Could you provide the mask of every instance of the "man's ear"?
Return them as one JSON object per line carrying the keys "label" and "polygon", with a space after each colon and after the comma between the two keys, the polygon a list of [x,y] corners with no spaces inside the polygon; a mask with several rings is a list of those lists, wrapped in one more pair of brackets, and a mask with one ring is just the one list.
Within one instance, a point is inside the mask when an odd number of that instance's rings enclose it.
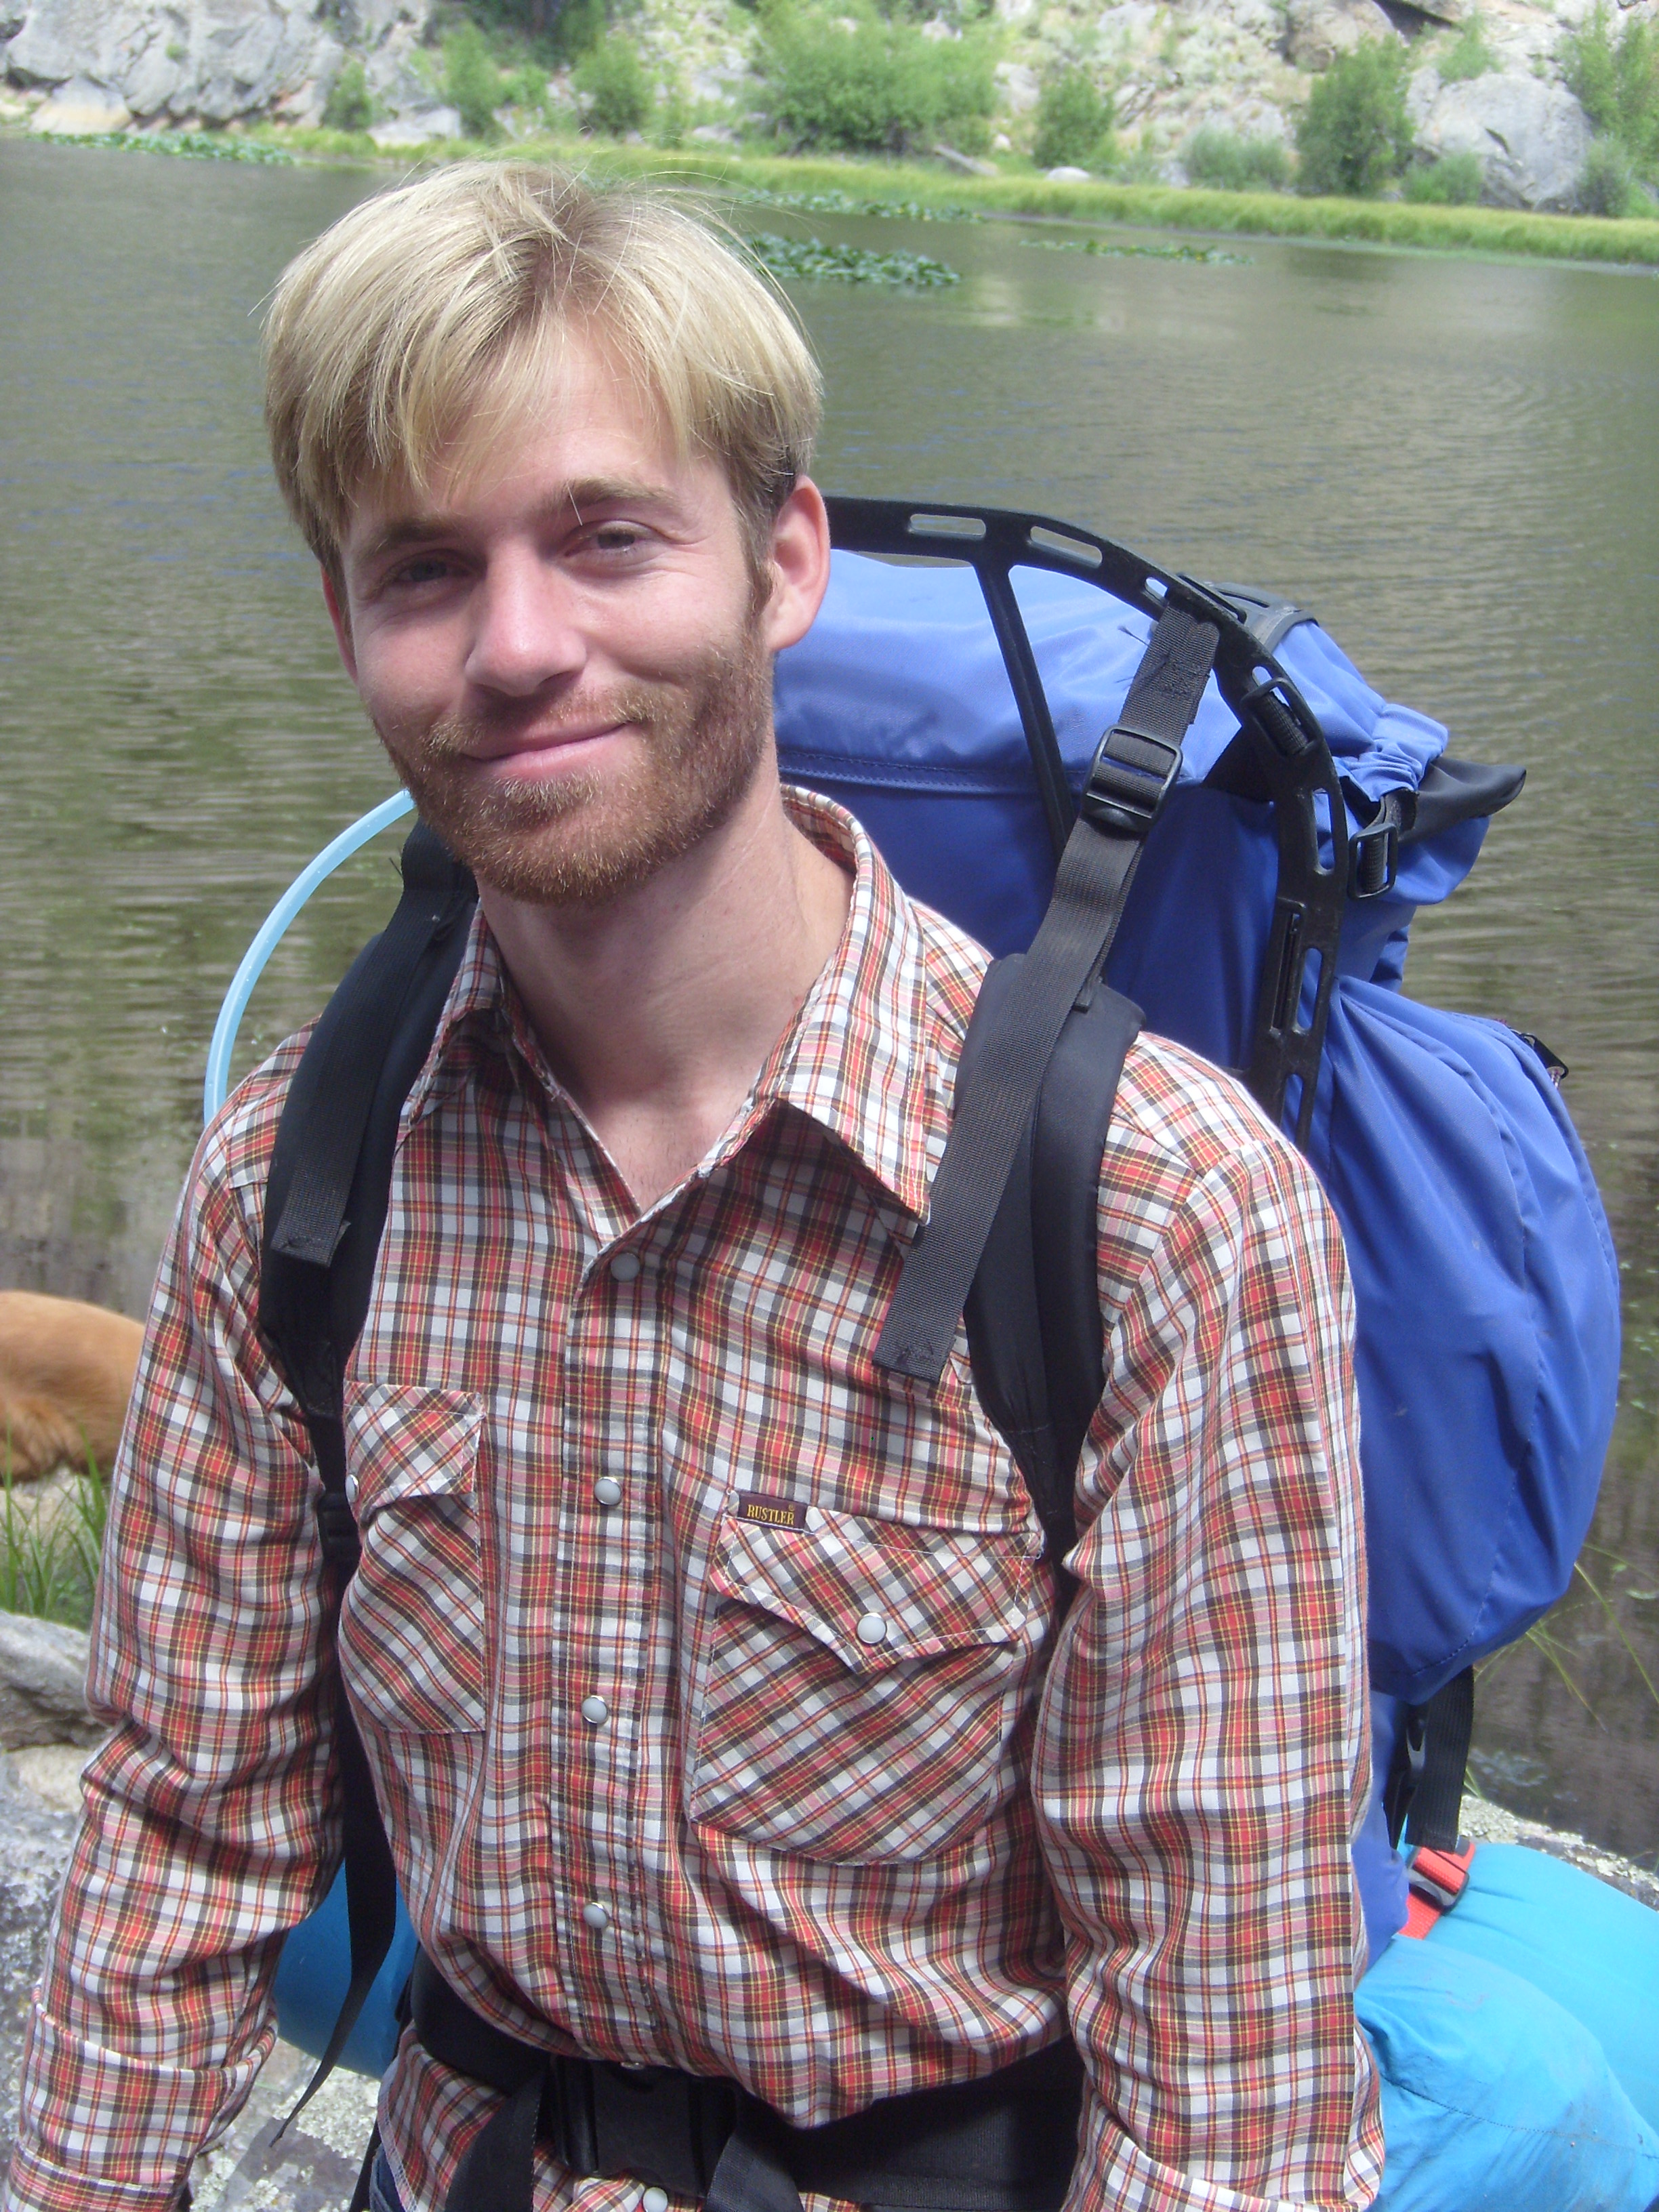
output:
{"label": "man's ear", "polygon": [[823,496],[811,479],[799,477],[773,524],[769,552],[773,587],[761,618],[766,647],[774,653],[794,643],[807,632],[819,609],[830,579],[830,545],[829,520]]}
{"label": "man's ear", "polygon": [[326,605],[334,629],[339,652],[347,673],[355,684],[357,680],[357,672],[349,616],[341,586],[326,566],[321,568],[322,586]]}

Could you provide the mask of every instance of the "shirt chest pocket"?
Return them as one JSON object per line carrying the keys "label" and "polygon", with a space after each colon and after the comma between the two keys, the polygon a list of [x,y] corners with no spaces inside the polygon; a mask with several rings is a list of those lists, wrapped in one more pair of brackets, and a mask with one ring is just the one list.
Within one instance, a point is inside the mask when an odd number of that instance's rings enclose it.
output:
{"label": "shirt chest pocket", "polygon": [[362,1544],[362,1557],[342,1607],[341,1648],[353,1699],[368,1722],[391,1733],[480,1731],[485,1724],[484,1620],[475,1482],[483,1408],[471,1395],[409,1386],[370,1383],[349,1386],[345,1410],[348,1479]]}
{"label": "shirt chest pocket", "polygon": [[1036,1680],[1047,1620],[1034,1612],[1033,1563],[1024,1540],[910,1528],[811,1508],[804,1529],[758,1526],[728,1513],[718,1531],[709,1572],[713,1612],[704,1636],[686,1787],[690,1819],[809,1859],[852,1863],[918,1859],[942,1851],[978,1829],[1021,1784],[1010,1743]]}

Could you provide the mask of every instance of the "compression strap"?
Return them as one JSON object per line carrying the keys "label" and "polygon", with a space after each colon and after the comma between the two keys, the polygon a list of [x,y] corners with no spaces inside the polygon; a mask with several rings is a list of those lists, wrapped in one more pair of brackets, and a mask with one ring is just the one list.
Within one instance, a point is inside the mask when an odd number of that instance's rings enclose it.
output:
{"label": "compression strap", "polygon": [[1070,1011],[1092,990],[1112,942],[1144,842],[1178,772],[1182,744],[1208,680],[1218,640],[1217,627],[1170,607],[1158,621],[1117,722],[1102,741],[1084,789],[1080,813],[1060,859],[1053,897],[1025,961],[1018,994],[985,1050],[970,1105],[957,1115],[933,1185],[927,1222],[912,1245],[874,1356],[878,1368],[938,1384],[1018,1148],[1029,1127],[1045,1071]]}

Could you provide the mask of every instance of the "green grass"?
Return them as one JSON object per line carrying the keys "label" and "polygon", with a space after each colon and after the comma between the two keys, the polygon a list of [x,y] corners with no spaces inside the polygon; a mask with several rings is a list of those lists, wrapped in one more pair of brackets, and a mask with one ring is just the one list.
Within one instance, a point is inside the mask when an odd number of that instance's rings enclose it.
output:
{"label": "green grass", "polygon": [[75,1478],[72,1491],[43,1498],[33,1486],[21,1492],[11,1481],[9,1455],[0,1453],[0,1610],[85,1628],[90,1622],[107,1512],[107,1489],[96,1463]]}
{"label": "green grass", "polygon": [[[639,176],[719,191],[739,201],[763,194],[773,204],[804,205],[815,195],[836,196],[816,203],[826,211],[963,219],[1005,215],[1253,237],[1275,237],[1659,268],[1659,216],[1619,218],[1530,214],[1475,206],[1316,198],[1098,180],[1059,184],[1011,163],[995,178],[948,176],[919,163],[788,156],[690,147],[670,154],[652,148],[550,139],[515,143],[510,156],[576,161],[599,175]],[[250,150],[237,158],[261,158],[253,148],[325,159],[379,161],[407,172],[419,149],[381,155],[364,134],[266,126],[228,141]],[[502,149],[444,141],[425,149],[428,158],[448,161]],[[138,140],[112,142],[133,149]]]}
{"label": "green grass", "polygon": [[860,212],[884,213],[948,205],[975,217],[1000,214],[1246,236],[1281,237],[1659,267],[1659,217],[1621,219],[1528,214],[1481,207],[1312,198],[1112,182],[1060,183],[1011,167],[996,178],[947,177],[921,164],[779,156],[686,148],[670,155],[650,149],[549,143],[525,151],[582,160],[598,174],[646,176],[743,195],[757,190],[781,195],[839,191],[860,201]]}

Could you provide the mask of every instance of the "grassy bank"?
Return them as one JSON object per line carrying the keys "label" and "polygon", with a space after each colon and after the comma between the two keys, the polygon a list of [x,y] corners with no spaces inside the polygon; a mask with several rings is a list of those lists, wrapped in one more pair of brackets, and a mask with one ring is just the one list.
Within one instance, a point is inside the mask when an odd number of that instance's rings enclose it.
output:
{"label": "grassy bank", "polygon": [[[933,165],[762,155],[688,146],[673,151],[580,139],[574,142],[520,142],[512,152],[580,159],[600,172],[664,177],[739,193],[755,191],[792,200],[817,194],[838,195],[881,211],[1035,217],[1249,236],[1357,241],[1376,245],[1659,267],[1659,218],[1621,219],[1532,214],[1476,206],[1444,206],[1110,182],[1058,182],[1012,167],[990,179],[948,173]],[[335,132],[271,133],[272,139],[315,155],[377,155],[370,141]],[[435,159],[487,150],[447,143],[426,149]]]}
{"label": "grassy bank", "polygon": [[[452,161],[481,154],[574,161],[602,173],[654,178],[807,208],[817,198],[823,212],[860,212],[950,218],[1024,217],[1253,237],[1358,242],[1381,246],[1536,258],[1659,269],[1659,217],[1626,219],[1534,214],[1489,208],[1224,191],[1109,181],[1057,182],[1012,164],[993,178],[957,174],[923,163],[770,155],[709,147],[665,149],[592,139],[526,139],[507,147],[447,141],[386,153],[365,134],[269,127],[216,135],[211,149],[181,134],[150,142],[155,150],[190,155],[211,150],[249,159],[361,160],[403,169],[425,161]],[[145,141],[127,135],[118,139],[52,140],[140,150]]]}

